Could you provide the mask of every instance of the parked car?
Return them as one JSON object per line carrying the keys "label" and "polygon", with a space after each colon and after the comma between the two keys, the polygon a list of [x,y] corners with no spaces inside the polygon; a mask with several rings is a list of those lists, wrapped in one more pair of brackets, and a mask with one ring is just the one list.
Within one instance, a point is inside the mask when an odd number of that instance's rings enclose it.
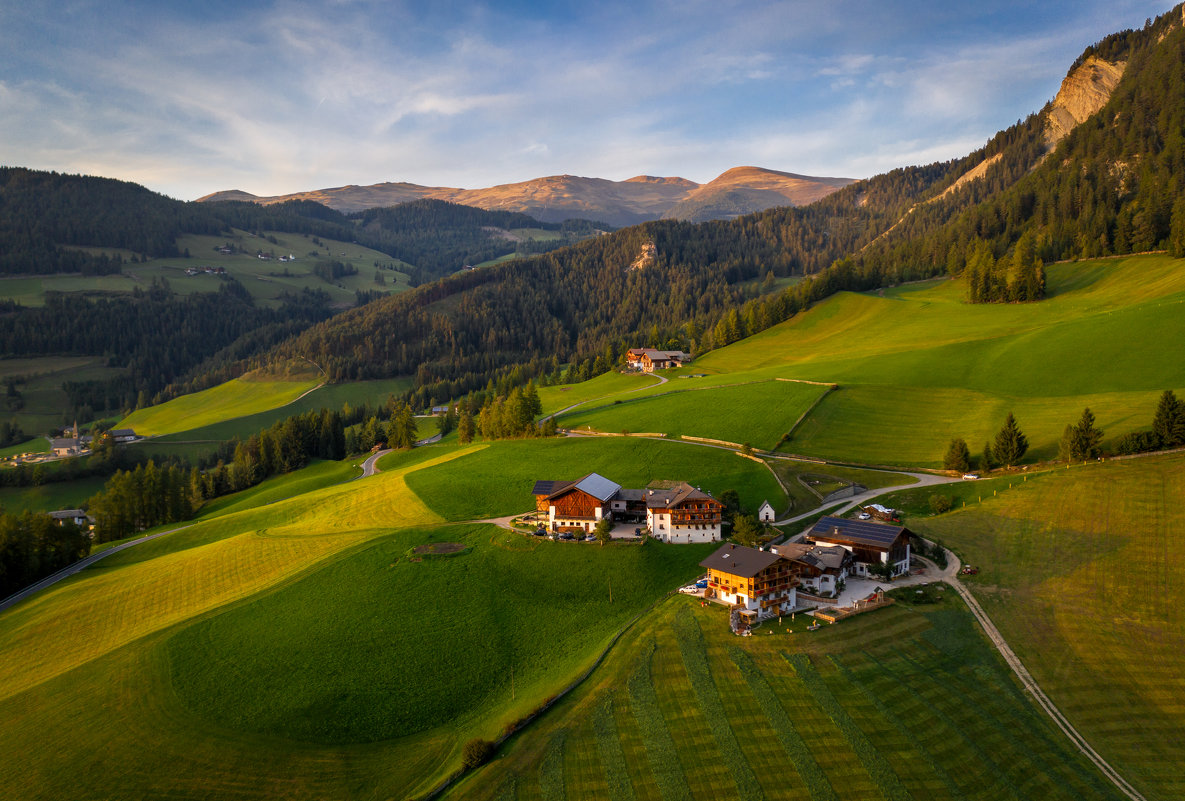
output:
{"label": "parked car", "polygon": [[561,532],[558,536],[559,539],[564,540],[573,540],[575,539],[574,535],[570,532]]}
{"label": "parked car", "polygon": [[587,542],[592,542],[597,540],[597,536],[591,533],[586,535],[583,539]]}
{"label": "parked car", "polygon": [[700,589],[706,589],[708,585],[708,581],[706,579],[702,579],[696,582],[695,586]]}
{"label": "parked car", "polygon": [[871,515],[866,512],[861,512],[858,516],[858,520],[867,520],[871,519]]}
{"label": "parked car", "polygon": [[699,592],[700,588],[693,584],[679,588],[679,593],[690,594],[696,594]]}

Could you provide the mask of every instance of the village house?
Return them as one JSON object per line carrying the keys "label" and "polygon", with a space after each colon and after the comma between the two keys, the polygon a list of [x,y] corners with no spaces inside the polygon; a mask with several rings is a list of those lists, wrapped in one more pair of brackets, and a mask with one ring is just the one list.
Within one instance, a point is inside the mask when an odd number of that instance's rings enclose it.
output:
{"label": "village house", "polygon": [[726,544],[699,564],[707,569],[708,583],[704,596],[739,608],[742,615],[754,622],[791,612],[797,605],[797,588],[798,582],[792,561],[780,555],[734,544]]}
{"label": "village house", "polygon": [[71,431],[62,432],[69,435],[59,438],[51,438],[50,445],[52,454],[57,457],[77,456],[88,450],[93,437],[88,435],[80,436],[77,421]]}
{"label": "village house", "polygon": [[850,551],[838,545],[829,546],[812,543],[786,543],[770,547],[771,551],[792,561],[795,574],[799,579],[803,588],[813,593],[824,595],[833,595],[838,593],[841,583],[845,582],[855,566],[855,559]]}
{"label": "village house", "polygon": [[709,494],[686,483],[682,483],[672,489],[650,489],[646,491],[647,526],[654,537],[668,543],[684,543],[715,542],[721,539],[722,516],[724,505]]}
{"label": "village house", "polygon": [[636,348],[627,350],[626,357],[627,366],[633,369],[646,372],[677,367],[691,360],[691,355],[681,351],[669,351],[653,349],[641,349]]}
{"label": "village house", "polygon": [[52,519],[60,526],[64,525],[66,521],[72,522],[80,528],[87,530],[90,525],[90,521],[85,511],[80,509],[67,509],[49,512],[48,516]]}
{"label": "village house", "polygon": [[106,433],[110,438],[117,443],[123,443],[134,442],[140,438],[133,429],[111,429]]}
{"label": "village house", "polygon": [[721,539],[723,504],[704,491],[684,482],[673,486],[644,489],[626,489],[595,472],[575,481],[537,480],[533,489],[537,513],[547,513],[547,530],[554,532],[591,532],[602,518],[617,523],[645,523],[653,536],[667,543],[713,542]]}
{"label": "village house", "polygon": [[807,542],[828,546],[839,546],[851,553],[854,560],[853,571],[855,575],[866,577],[871,575],[870,568],[875,565],[891,564],[893,577],[908,574],[911,552],[911,542],[915,535],[905,527],[870,521],[854,520],[828,516],[818,521],[806,535]]}

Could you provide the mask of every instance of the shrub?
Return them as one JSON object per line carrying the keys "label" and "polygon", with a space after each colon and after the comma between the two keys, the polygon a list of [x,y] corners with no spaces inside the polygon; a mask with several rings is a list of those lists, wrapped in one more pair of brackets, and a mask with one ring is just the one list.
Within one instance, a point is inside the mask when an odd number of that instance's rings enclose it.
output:
{"label": "shrub", "polygon": [[467,742],[463,748],[463,764],[466,769],[472,769],[478,767],[488,761],[494,753],[495,747],[493,742],[480,738],[473,738]]}
{"label": "shrub", "polygon": [[947,512],[951,509],[953,502],[951,496],[940,494],[932,494],[929,499],[929,505],[934,514],[941,514]]}

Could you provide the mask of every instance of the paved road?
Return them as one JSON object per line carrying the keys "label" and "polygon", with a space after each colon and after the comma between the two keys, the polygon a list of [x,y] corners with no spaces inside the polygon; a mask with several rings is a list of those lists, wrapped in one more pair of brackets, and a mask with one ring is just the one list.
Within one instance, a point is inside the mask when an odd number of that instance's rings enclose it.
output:
{"label": "paved road", "polygon": [[[883,471],[900,473],[917,479],[916,483],[873,489],[846,499],[843,506],[832,513],[834,515],[841,515],[856,507],[865,505],[877,497],[886,494],[902,490],[913,489],[956,482],[963,479],[924,473],[914,473],[903,471]],[[776,521],[775,525],[787,525],[818,514],[823,510],[824,506],[820,506],[792,517]]]}
{"label": "paved road", "polygon": [[372,476],[379,472],[376,463],[379,458],[391,452],[394,449],[384,449],[373,453],[365,459],[361,466],[362,474],[355,478],[363,478]]}
{"label": "paved road", "polygon": [[183,526],[141,537],[104,550],[91,555],[12,595],[0,602],[0,613],[43,590],[111,555],[126,549],[174,532],[187,528],[192,524]]}

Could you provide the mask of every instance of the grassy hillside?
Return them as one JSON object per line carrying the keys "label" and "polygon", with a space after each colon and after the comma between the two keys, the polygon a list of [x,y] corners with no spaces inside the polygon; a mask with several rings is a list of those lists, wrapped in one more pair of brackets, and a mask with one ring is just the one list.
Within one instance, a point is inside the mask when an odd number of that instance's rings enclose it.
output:
{"label": "grassy hillside", "polygon": [[726,610],[681,597],[671,599],[631,630],[592,678],[537,726],[516,737],[500,757],[447,796],[468,799],[680,799],[697,798],[834,800],[852,798],[919,799],[1113,798],[1117,796],[1026,698],[1001,660],[982,638],[968,612],[953,598],[929,607],[895,607],[816,632],[806,632],[804,619],[793,623],[794,634],[775,622],[745,640],[728,634]]}
{"label": "grassy hillside", "polygon": [[[524,480],[532,465],[569,472],[595,459],[648,462],[629,470],[669,475],[683,446],[666,443],[552,441],[424,448],[387,459],[382,474],[358,482],[336,483],[355,470],[347,463],[321,463],[206,507],[202,519],[186,529],[117,554],[0,617],[0,795],[27,798],[189,797],[251,798],[398,797],[421,791],[459,764],[460,746],[472,735],[491,737],[563,686],[625,620],[696,572],[705,547],[549,543],[483,526],[450,526],[408,486],[408,477],[429,489],[426,499],[454,520],[464,516],[425,477],[440,472],[451,496],[484,480],[482,456],[502,449],[502,464],[521,459]],[[728,475],[738,462],[751,472],[764,469],[724,452],[696,449],[691,462],[698,475]],[[508,481],[504,471],[493,479],[510,487],[483,502],[482,513],[531,504],[529,489]],[[432,540],[461,541],[471,550],[460,556],[412,561],[407,549]],[[571,445],[571,454],[562,457],[555,446]]]}
{"label": "grassy hillside", "polygon": [[590,403],[557,420],[563,426],[574,429],[587,428],[604,432],[641,432],[696,436],[750,444],[758,448],[772,449],[794,424],[829,388],[816,384],[782,381],[767,381],[699,390],[672,391],[667,394],[645,396],[635,399],[617,399],[606,405]]}
{"label": "grassy hillside", "polygon": [[117,428],[132,428],[141,436],[155,436],[189,430],[282,407],[319,385],[320,380],[272,381],[239,378],[203,391],[182,396],[159,405],[138,410],[120,422]]}
{"label": "grassy hillside", "polygon": [[1181,536],[1185,529],[1185,455],[1179,454],[1059,469],[1033,477],[956,512],[934,518],[911,520],[910,527],[943,540],[982,571],[968,582],[1026,666],[1068,718],[1112,764],[1150,800],[1185,797],[1185,781],[1178,767],[1185,763],[1185,747],[1178,734],[1185,729],[1185,655],[1185,547]]}
{"label": "grassy hillside", "polygon": [[[937,467],[951,437],[964,437],[976,453],[998,430],[1008,412],[1013,411],[1030,442],[1029,460],[1054,458],[1062,431],[1089,405],[1105,433],[1104,448],[1129,431],[1148,426],[1160,391],[1185,388],[1185,363],[1170,356],[1163,343],[1185,339],[1185,261],[1158,255],[1051,265],[1047,276],[1051,298],[1040,303],[975,305],[965,303],[963,281],[937,280],[867,294],[841,293],[776,327],[705,355],[686,368],[670,372],[672,382],[630,393],[606,381],[593,408],[622,400],[620,406],[596,412],[585,406],[564,417],[567,423],[593,422],[606,430],[672,430],[736,441],[757,440],[753,427],[768,410],[768,402],[736,404],[744,413],[731,413],[728,404],[703,404],[694,409],[675,408],[686,399],[656,401],[646,428],[639,399],[685,387],[706,388],[786,377],[838,384],[804,420],[781,450],[813,457],[861,463]],[[760,391],[733,389],[742,396]]]}
{"label": "grassy hillside", "polygon": [[[357,290],[401,291],[408,288],[407,265],[381,252],[352,243],[320,238],[320,244],[314,243],[309,235],[267,231],[261,237],[235,229],[231,235],[215,236],[187,234],[178,238],[177,246],[182,252],[189,251],[189,257],[165,257],[134,264],[125,263],[120,274],[104,276],[54,275],[49,276],[0,278],[0,296],[10,297],[27,306],[43,305],[46,292],[63,292],[90,295],[129,293],[158,277],[167,279],[175,292],[183,295],[195,292],[216,292],[221,282],[219,276],[207,274],[186,276],[186,268],[221,267],[243,284],[258,302],[277,305],[280,294],[298,292],[304,288],[326,290],[336,304],[354,305]],[[359,273],[328,282],[311,272],[319,259],[353,263]],[[95,254],[119,255],[128,261],[133,253],[112,248],[84,248]],[[226,255],[218,252],[218,248],[229,243],[247,252]],[[375,284],[376,262],[383,266],[384,285]],[[262,260],[255,255],[258,250],[275,253],[276,259]],[[297,256],[297,261],[281,263],[277,260],[281,256]]]}
{"label": "grassy hillside", "polygon": [[57,357],[0,359],[0,379],[16,379],[18,391],[25,404],[19,409],[0,408],[0,419],[19,425],[24,432],[31,435],[48,434],[52,429],[72,424],[74,420],[64,411],[70,408],[69,398],[61,386],[67,381],[86,381],[110,379],[126,373],[124,369],[107,367],[105,359],[94,357],[61,356]]}
{"label": "grassy hillside", "polygon": [[728,488],[737,490],[745,507],[756,509],[765,498],[778,507],[785,497],[768,468],[721,450],[659,440],[614,437],[512,441],[500,441],[458,452],[458,458],[437,469],[410,472],[407,484],[432,510],[448,520],[466,520],[501,516],[527,511],[534,508],[533,483],[540,479],[576,479],[595,471],[625,487],[642,487],[655,479],[684,480],[718,495]]}

